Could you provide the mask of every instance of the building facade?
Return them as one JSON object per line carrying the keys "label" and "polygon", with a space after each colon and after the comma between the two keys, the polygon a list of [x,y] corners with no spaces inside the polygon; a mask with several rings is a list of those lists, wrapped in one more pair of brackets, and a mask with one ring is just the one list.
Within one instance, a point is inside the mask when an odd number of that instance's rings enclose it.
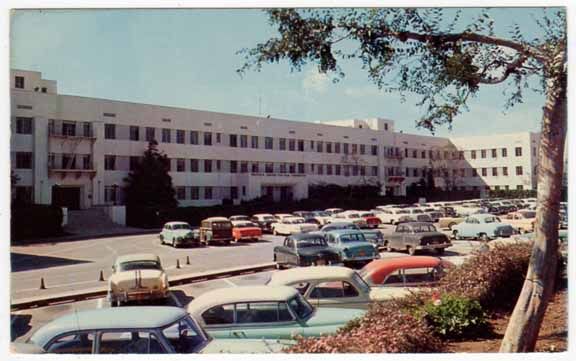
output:
{"label": "building facade", "polygon": [[408,186],[432,173],[437,186],[455,189],[535,189],[535,174],[538,134],[528,132],[477,137],[447,138],[406,134],[394,131],[394,121],[382,118],[332,121],[311,123],[186,109],[58,94],[56,81],[43,79],[40,72],[13,70],[11,74],[11,169],[18,178],[14,192],[17,197],[30,202],[65,206],[74,209],[123,203],[122,190],[124,179],[139,160],[151,139],[158,142],[158,148],[170,158],[170,172],[180,205],[215,205],[226,199],[236,202],[268,196],[276,201],[307,198],[309,185],[317,184],[366,184],[381,185],[382,193],[404,195]]}

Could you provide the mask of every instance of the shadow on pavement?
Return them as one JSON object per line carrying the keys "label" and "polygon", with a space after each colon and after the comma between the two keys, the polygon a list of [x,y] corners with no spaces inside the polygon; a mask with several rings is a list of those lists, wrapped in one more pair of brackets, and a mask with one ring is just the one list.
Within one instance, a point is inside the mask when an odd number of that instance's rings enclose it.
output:
{"label": "shadow on pavement", "polygon": [[34,270],[53,267],[71,265],[85,263],[90,263],[90,261],[46,256],[34,255],[11,252],[11,272],[18,272],[30,270]]}
{"label": "shadow on pavement", "polygon": [[31,327],[30,323],[32,316],[28,314],[11,314],[11,318],[14,322],[11,322],[11,341],[15,341],[18,338],[24,335],[30,331],[32,327]]}

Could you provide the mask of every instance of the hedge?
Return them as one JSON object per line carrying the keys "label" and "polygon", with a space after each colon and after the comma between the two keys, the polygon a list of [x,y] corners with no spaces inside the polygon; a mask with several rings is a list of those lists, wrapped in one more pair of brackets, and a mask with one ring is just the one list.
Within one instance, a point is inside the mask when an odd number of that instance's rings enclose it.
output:
{"label": "hedge", "polygon": [[12,240],[18,240],[43,237],[58,236],[63,234],[62,227],[63,216],[62,209],[59,207],[48,205],[18,205],[12,207],[11,214],[11,236]]}

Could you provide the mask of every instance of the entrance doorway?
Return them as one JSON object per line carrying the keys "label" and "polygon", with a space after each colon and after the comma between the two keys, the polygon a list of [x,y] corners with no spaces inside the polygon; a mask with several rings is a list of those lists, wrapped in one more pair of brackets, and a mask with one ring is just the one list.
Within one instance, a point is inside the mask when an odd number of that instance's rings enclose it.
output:
{"label": "entrance doorway", "polygon": [[70,187],[52,186],[52,205],[60,207],[65,207],[71,210],[76,210],[80,209],[80,187]]}

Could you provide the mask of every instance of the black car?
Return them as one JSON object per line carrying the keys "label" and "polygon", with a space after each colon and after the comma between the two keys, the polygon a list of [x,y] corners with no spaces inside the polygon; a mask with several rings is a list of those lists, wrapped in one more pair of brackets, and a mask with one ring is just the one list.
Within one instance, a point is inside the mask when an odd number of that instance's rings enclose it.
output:
{"label": "black car", "polygon": [[309,266],[337,264],[342,263],[338,252],[329,247],[323,235],[318,233],[301,233],[286,237],[282,246],[276,246],[274,249],[274,261],[278,270],[287,266]]}
{"label": "black car", "polygon": [[440,212],[442,212],[444,217],[456,217],[456,212],[454,208],[449,206],[442,206],[444,207],[440,207]]}
{"label": "black car", "polygon": [[251,217],[250,220],[252,222],[262,229],[263,233],[264,232],[272,233],[272,229],[271,225],[277,222],[277,220],[273,215],[269,214],[256,214]]}

